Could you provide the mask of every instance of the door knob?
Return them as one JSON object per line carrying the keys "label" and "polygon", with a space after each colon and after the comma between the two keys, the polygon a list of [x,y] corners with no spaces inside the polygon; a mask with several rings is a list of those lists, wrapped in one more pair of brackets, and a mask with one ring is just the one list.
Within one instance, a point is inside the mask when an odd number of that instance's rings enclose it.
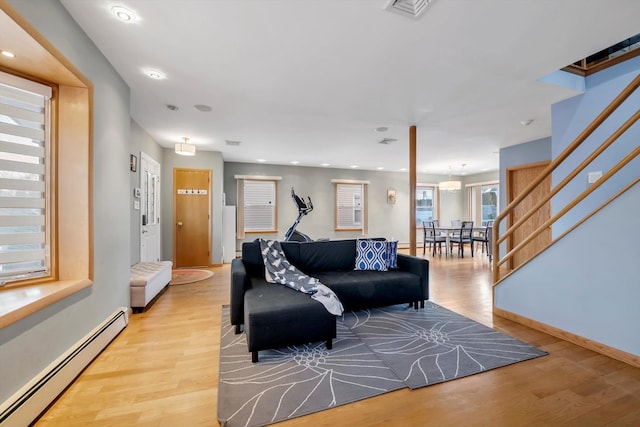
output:
{"label": "door knob", "polygon": [[181,222],[177,222],[177,226],[180,227],[184,224]]}

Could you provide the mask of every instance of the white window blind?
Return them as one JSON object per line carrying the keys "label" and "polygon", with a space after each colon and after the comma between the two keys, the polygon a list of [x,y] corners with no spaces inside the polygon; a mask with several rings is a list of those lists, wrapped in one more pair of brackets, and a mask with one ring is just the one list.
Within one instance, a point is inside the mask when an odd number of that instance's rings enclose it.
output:
{"label": "white window blind", "polygon": [[244,229],[246,232],[255,231],[272,231],[276,229],[275,219],[276,193],[276,182],[264,180],[244,180]]}
{"label": "white window blind", "polygon": [[51,88],[7,74],[0,73],[0,284],[13,280],[44,275],[48,273],[48,255],[46,197],[47,182],[46,169],[46,132],[47,108],[51,93]]}
{"label": "white window blind", "polygon": [[365,199],[364,184],[348,184],[336,183],[336,229],[362,229],[364,225],[365,205]]}

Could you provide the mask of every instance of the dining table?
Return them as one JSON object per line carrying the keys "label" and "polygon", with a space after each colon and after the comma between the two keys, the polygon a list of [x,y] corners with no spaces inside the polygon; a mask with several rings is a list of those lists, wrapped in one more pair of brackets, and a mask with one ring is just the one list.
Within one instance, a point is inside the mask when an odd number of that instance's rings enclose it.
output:
{"label": "dining table", "polygon": [[[456,232],[460,233],[461,227],[459,226],[437,226],[439,227],[434,227],[436,232],[440,233],[444,235],[446,239],[446,244],[445,253],[447,256],[450,252],[450,239],[452,235]],[[486,232],[487,228],[486,226],[474,226],[472,229],[472,237],[475,233]]]}

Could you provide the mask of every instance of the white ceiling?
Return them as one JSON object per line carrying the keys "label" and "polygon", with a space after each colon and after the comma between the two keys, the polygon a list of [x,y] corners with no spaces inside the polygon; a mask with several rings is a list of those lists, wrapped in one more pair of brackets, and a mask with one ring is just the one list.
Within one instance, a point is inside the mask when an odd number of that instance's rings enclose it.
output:
{"label": "white ceiling", "polygon": [[[417,124],[418,172],[447,173],[450,166],[458,173],[464,163],[466,174],[498,169],[498,149],[551,135],[550,104],[578,93],[537,79],[639,32],[640,0],[436,0],[419,20],[384,11],[387,0],[61,0],[66,8],[131,88],[131,115],[161,146],[170,147],[187,135],[199,150],[222,151],[225,161],[253,162],[264,158],[268,163],[316,166],[326,162],[339,169],[358,164],[360,169],[395,171],[408,167],[409,126]],[[119,4],[135,12],[140,20],[127,24],[115,19],[110,9]],[[142,72],[147,69],[160,70],[167,78],[153,81]],[[193,107],[198,103],[212,106],[212,112],[200,112]],[[377,144],[385,137],[398,140],[390,145]],[[240,147],[227,146],[225,140],[241,141]],[[380,125],[390,128],[385,134],[374,131]],[[167,103],[180,108],[175,112],[166,108]],[[521,121],[533,119],[531,126],[522,126]]]}

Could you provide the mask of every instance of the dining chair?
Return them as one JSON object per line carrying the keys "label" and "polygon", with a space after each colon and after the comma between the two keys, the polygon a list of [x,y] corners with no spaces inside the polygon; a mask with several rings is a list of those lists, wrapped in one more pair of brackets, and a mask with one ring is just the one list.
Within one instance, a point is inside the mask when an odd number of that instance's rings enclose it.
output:
{"label": "dining chair", "polygon": [[[446,237],[440,235],[436,232],[435,227],[435,221],[423,221],[423,230],[424,234],[423,247],[423,256],[426,252],[426,244],[429,243],[430,251],[432,248],[432,256],[435,256],[436,252],[436,244],[441,255],[442,243],[446,243]],[[445,254],[446,252],[446,246],[445,248]]]}
{"label": "dining chair", "polygon": [[486,228],[484,230],[480,230],[473,234],[472,239],[476,246],[480,242],[482,253],[484,253],[486,248],[488,252],[489,241],[488,240],[488,236],[487,232],[489,227],[492,227],[493,223],[493,220],[489,220],[484,223]]}
{"label": "dining chair", "polygon": [[[462,224],[462,220],[456,219],[452,220],[451,221],[451,227],[459,229],[460,228]],[[452,237],[453,236],[459,236],[459,230],[455,230],[451,232]]]}
{"label": "dining chair", "polygon": [[490,263],[492,260],[492,252],[493,250],[492,243],[493,236],[492,232],[493,226],[493,221],[491,221],[491,225],[488,225],[485,232],[486,233],[487,243],[487,253],[489,261]]}
{"label": "dining chair", "polygon": [[455,243],[458,247],[458,253],[463,259],[464,255],[464,245],[469,244],[471,248],[471,256],[474,257],[474,250],[472,237],[473,229],[473,221],[462,221],[460,229],[459,234],[455,234],[451,236],[449,240],[450,244],[450,250],[453,254],[453,246]]}

